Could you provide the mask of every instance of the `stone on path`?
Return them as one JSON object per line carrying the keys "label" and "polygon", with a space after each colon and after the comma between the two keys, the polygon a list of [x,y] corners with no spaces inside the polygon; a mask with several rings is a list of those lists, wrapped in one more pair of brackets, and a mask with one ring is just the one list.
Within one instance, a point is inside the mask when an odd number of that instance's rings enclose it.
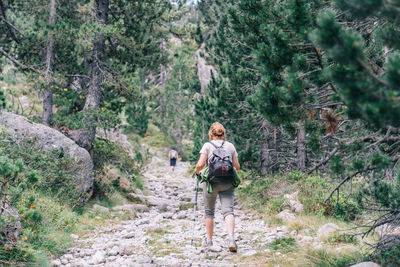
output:
{"label": "stone on path", "polygon": [[101,251],[97,251],[93,256],[91,260],[91,263],[94,264],[100,264],[105,262],[104,254],[105,253]]}
{"label": "stone on path", "polygon": [[248,250],[250,251],[247,251],[241,255],[244,257],[250,257],[257,254],[257,251],[255,250]]}

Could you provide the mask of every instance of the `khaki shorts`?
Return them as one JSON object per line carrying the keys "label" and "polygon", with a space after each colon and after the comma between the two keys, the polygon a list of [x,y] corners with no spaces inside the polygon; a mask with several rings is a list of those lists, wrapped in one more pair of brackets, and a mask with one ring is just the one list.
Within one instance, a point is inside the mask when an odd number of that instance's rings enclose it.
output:
{"label": "khaki shorts", "polygon": [[231,183],[217,183],[213,184],[213,193],[210,194],[207,192],[206,183],[204,183],[203,188],[203,195],[205,207],[205,218],[215,218],[215,209],[216,199],[218,195],[220,199],[222,212],[224,219],[228,214],[233,214],[234,198],[234,188]]}

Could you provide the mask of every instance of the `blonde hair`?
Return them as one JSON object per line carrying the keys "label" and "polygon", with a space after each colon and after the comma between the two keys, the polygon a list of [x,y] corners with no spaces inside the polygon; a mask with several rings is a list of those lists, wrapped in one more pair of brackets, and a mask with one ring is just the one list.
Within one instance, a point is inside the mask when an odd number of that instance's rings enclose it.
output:
{"label": "blonde hair", "polygon": [[225,131],[226,133],[224,126],[218,122],[214,122],[211,126],[209,132],[209,136],[210,140],[219,139],[225,140]]}

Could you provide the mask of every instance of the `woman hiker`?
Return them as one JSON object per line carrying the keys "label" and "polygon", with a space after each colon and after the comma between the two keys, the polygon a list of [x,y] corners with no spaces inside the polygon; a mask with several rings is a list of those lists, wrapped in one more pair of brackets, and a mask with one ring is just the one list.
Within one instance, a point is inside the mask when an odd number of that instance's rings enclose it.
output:
{"label": "woman hiker", "polygon": [[[202,248],[202,252],[207,252],[213,244],[212,240],[214,228],[214,220],[215,206],[217,195],[220,199],[222,212],[226,226],[229,238],[228,241],[228,249],[232,252],[237,252],[237,247],[234,236],[235,221],[233,209],[234,203],[234,187],[231,181],[219,181],[217,182],[212,182],[212,193],[208,193],[207,184],[204,182],[203,191],[203,195],[205,210],[205,221],[207,236]],[[238,155],[233,144],[225,140],[225,129],[222,124],[215,122],[210,126],[209,135],[210,141],[204,144],[200,152],[200,157],[196,165],[196,171],[197,176],[201,170],[202,170],[213,155],[214,149],[222,149],[230,155],[233,162],[233,167],[238,171],[240,167],[238,160]]]}

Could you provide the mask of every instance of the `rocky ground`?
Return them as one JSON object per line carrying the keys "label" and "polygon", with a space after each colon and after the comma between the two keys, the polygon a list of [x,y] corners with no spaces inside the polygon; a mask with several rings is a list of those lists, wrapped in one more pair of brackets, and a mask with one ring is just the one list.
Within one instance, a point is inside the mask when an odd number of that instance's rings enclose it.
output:
{"label": "rocky ground", "polygon": [[[131,213],[131,219],[107,226],[98,227],[89,234],[81,237],[73,235],[76,240],[75,247],[69,249],[68,253],[52,262],[53,266],[220,266],[255,266],[250,264],[252,258],[266,254],[274,258],[274,262],[279,262],[279,258],[288,257],[281,252],[272,250],[268,245],[278,238],[287,237],[293,237],[298,244],[319,247],[323,243],[316,237],[311,237],[307,228],[299,233],[294,230],[290,232],[286,226],[270,227],[261,219],[241,209],[240,205],[236,205],[236,238],[239,249],[237,253],[229,253],[226,247],[226,231],[218,204],[215,225],[214,247],[210,253],[200,253],[201,242],[205,235],[203,216],[202,194],[199,192],[198,209],[194,231],[194,246],[191,245],[193,221],[193,211],[195,180],[188,175],[189,163],[179,162],[175,172],[171,171],[167,161],[154,156],[144,175],[145,179],[146,194],[131,194],[131,198],[142,204],[129,204],[115,207],[111,210],[95,204],[94,209],[98,209],[102,212],[119,213],[127,212]],[[286,258],[285,262],[290,262],[290,258]]]}

